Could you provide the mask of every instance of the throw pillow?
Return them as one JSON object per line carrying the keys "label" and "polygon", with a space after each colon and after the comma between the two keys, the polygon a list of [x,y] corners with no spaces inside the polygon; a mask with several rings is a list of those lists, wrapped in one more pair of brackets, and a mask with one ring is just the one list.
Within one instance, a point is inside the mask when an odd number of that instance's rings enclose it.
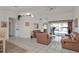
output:
{"label": "throw pillow", "polygon": [[70,35],[72,39],[75,39],[76,35],[76,34],[72,32]]}

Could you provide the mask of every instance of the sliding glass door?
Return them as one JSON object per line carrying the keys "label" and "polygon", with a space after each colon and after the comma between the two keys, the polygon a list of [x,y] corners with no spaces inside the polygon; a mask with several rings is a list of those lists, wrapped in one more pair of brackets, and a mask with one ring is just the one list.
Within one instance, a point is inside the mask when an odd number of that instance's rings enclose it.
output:
{"label": "sliding glass door", "polygon": [[50,24],[51,28],[50,30],[51,30],[52,35],[61,36],[68,33],[68,23],[66,22],[58,22],[56,23],[57,22],[53,23]]}

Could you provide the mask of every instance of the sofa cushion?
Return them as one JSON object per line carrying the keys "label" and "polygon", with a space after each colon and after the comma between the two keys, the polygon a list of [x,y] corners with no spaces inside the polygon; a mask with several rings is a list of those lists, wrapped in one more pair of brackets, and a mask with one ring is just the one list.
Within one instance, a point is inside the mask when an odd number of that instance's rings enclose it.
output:
{"label": "sofa cushion", "polygon": [[75,32],[72,32],[76,35],[74,36],[73,36],[75,40],[79,41],[79,33]]}
{"label": "sofa cushion", "polygon": [[67,39],[63,41],[66,43],[78,43],[78,41],[76,40],[67,40]]}

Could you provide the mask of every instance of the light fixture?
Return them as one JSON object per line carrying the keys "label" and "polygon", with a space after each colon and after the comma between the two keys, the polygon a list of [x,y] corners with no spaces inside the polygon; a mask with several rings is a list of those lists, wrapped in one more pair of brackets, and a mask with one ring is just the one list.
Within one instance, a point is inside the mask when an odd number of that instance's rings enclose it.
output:
{"label": "light fixture", "polygon": [[26,12],[26,16],[31,16],[33,19],[34,15],[28,12],[27,14]]}
{"label": "light fixture", "polygon": [[34,15],[28,12],[28,13],[18,15],[18,19],[19,21],[21,17],[24,16],[29,16],[33,18],[34,16]]}
{"label": "light fixture", "polygon": [[31,13],[26,13],[26,16],[31,16]]}
{"label": "light fixture", "polygon": [[54,5],[53,7],[49,6],[48,7],[49,12],[51,12],[55,11],[56,7]]}

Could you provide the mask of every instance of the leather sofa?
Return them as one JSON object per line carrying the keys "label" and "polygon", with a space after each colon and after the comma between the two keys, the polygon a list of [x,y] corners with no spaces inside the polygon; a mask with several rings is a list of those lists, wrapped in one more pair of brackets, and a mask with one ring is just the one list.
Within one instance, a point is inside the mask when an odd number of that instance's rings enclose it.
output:
{"label": "leather sofa", "polygon": [[76,36],[74,36],[70,34],[70,36],[64,36],[61,40],[61,42],[62,48],[69,49],[74,51],[78,51],[79,53],[79,33],[74,32],[72,33]]}

